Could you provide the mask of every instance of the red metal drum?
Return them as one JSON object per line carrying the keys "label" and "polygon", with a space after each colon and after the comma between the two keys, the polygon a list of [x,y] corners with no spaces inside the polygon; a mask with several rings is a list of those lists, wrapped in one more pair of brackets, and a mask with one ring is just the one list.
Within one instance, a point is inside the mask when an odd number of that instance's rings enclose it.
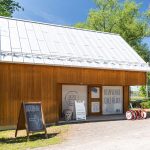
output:
{"label": "red metal drum", "polygon": [[130,110],[126,112],[126,119],[129,120],[143,119],[146,119],[147,116],[147,112],[144,110],[140,110],[142,109],[138,110]]}
{"label": "red metal drum", "polygon": [[143,119],[143,112],[140,108],[139,113],[139,119]]}
{"label": "red metal drum", "polygon": [[141,119],[141,110],[134,110],[136,115],[136,119]]}
{"label": "red metal drum", "polygon": [[138,117],[138,112],[136,110],[132,110],[133,112],[132,113],[134,117],[133,118],[135,121]]}
{"label": "red metal drum", "polygon": [[144,110],[142,110],[141,113],[142,118],[145,119],[147,118],[147,112]]}
{"label": "red metal drum", "polygon": [[126,112],[126,116],[127,120],[131,120],[137,118],[135,116],[135,112],[132,110],[130,110]]}
{"label": "red metal drum", "polygon": [[131,120],[132,119],[132,115],[131,111],[127,111],[126,114],[126,118],[127,120]]}

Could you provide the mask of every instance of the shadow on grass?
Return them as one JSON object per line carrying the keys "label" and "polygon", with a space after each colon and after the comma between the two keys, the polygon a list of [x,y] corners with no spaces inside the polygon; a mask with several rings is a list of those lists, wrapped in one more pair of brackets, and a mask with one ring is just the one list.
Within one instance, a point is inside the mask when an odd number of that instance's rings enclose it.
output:
{"label": "shadow on grass", "polygon": [[[27,142],[27,136],[23,137],[19,137],[13,138],[0,138],[0,143],[10,144],[19,143]],[[29,137],[29,141],[34,141],[44,139],[49,139],[54,137],[58,135],[60,133],[53,133],[51,134],[47,134],[48,138],[45,137],[45,134],[40,134],[30,135]]]}

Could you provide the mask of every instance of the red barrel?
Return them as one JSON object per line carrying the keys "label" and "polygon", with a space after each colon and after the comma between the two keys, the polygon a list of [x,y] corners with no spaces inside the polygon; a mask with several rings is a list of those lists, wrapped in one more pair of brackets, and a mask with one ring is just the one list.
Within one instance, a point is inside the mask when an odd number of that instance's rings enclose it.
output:
{"label": "red barrel", "polygon": [[136,115],[134,111],[132,110],[130,110],[126,112],[126,116],[127,120],[132,120],[136,118]]}
{"label": "red barrel", "polygon": [[142,119],[146,119],[147,117],[147,112],[145,110],[141,110],[141,115]]}
{"label": "red barrel", "polygon": [[127,120],[131,120],[142,119],[146,119],[147,115],[147,112],[144,110],[143,110],[139,109],[141,110],[130,110],[126,112],[126,116]]}
{"label": "red barrel", "polygon": [[131,111],[127,111],[126,114],[126,118],[127,120],[131,120],[132,119],[132,115]]}
{"label": "red barrel", "polygon": [[134,110],[136,115],[136,119],[141,119],[141,110]]}

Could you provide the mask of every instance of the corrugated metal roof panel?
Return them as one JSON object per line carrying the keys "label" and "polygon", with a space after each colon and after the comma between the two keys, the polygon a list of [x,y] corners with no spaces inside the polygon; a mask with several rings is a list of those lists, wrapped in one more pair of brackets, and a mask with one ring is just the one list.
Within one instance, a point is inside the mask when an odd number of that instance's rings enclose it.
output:
{"label": "corrugated metal roof panel", "polygon": [[0,56],[0,60],[3,61],[40,64],[64,66],[90,68],[98,68],[120,70],[127,70],[146,71],[150,71],[150,69],[144,61],[127,43],[123,38],[116,34],[97,32],[87,30],[77,29],[70,27],[66,27],[55,25],[45,24],[28,21],[14,19],[8,18],[0,17]]}

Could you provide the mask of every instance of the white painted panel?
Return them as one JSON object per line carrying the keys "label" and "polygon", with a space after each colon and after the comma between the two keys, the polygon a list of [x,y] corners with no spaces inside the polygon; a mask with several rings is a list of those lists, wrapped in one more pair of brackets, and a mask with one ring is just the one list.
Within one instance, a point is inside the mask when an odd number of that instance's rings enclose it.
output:
{"label": "white painted panel", "polygon": [[33,26],[37,40],[44,40],[44,38],[41,30],[39,24],[33,24]]}
{"label": "white painted panel", "polygon": [[29,30],[33,30],[33,27],[31,22],[25,22],[26,29]]}
{"label": "white painted panel", "polygon": [[28,39],[20,39],[22,51],[24,53],[31,53],[30,45]]}
{"label": "white painted panel", "polygon": [[7,19],[0,18],[0,34],[4,36],[9,36],[9,32],[8,21]]}
{"label": "white painted panel", "polygon": [[30,57],[24,56],[24,62],[27,63],[34,63],[33,57],[32,56]]}
{"label": "white painted panel", "polygon": [[2,56],[1,59],[3,61],[10,61],[11,63],[12,59],[12,55],[5,55],[7,56]]}
{"label": "white painted panel", "polygon": [[83,100],[85,103],[86,113],[87,115],[87,86],[79,85],[62,85],[62,111],[66,110],[64,109],[69,109],[73,110],[73,117],[75,120],[75,100]]}
{"label": "white painted panel", "polygon": [[53,64],[53,60],[46,58],[43,59],[43,60],[45,64],[49,64],[52,65]]}
{"label": "white painted panel", "polygon": [[20,38],[27,38],[27,34],[26,29],[24,23],[25,22],[18,21],[17,24],[19,34]]}
{"label": "white painted panel", "polygon": [[[76,67],[81,67],[98,68],[126,70],[146,71],[150,71],[150,68],[144,61],[122,37],[116,34],[97,32],[60,26],[41,24],[43,23],[25,21],[21,20],[11,19],[0,17],[0,29],[1,51],[12,51],[25,53],[30,53],[35,50],[37,55],[39,52],[42,54],[54,57],[53,54],[55,54],[57,58],[65,56],[70,60],[75,60],[73,61],[69,61],[62,59],[51,61],[48,60],[40,61],[42,63],[49,64],[53,63],[57,65],[64,65]],[[94,63],[98,60],[99,63]],[[87,61],[88,58],[91,62]],[[30,59],[34,61],[34,58]],[[135,66],[134,64],[138,64]]]}
{"label": "white painted panel", "polygon": [[23,54],[22,53],[22,52],[20,48],[12,48],[12,52],[19,53]]}
{"label": "white painted panel", "polygon": [[38,64],[39,62],[39,64],[43,64],[44,62],[43,58],[41,57],[35,57],[34,60],[34,62]]}
{"label": "white painted panel", "polygon": [[10,40],[10,38],[5,36],[1,36],[1,50],[4,51],[11,51]]}
{"label": "white painted panel", "polygon": [[23,57],[21,56],[13,56],[13,62],[23,62]]}
{"label": "white painted panel", "polygon": [[103,86],[102,89],[102,102],[103,100],[102,108],[103,112],[101,113],[106,114],[122,114],[123,112],[123,87],[121,86]]}
{"label": "white painted panel", "polygon": [[20,48],[19,36],[18,33],[17,28],[10,28],[10,34],[11,44],[12,48]]}
{"label": "white painted panel", "polygon": [[50,52],[47,46],[45,41],[38,41],[40,49],[42,54],[48,54],[49,56]]}
{"label": "white painted panel", "polygon": [[9,20],[9,27],[12,28],[16,28],[16,22],[18,21],[14,20]]}
{"label": "white painted panel", "polygon": [[28,36],[31,49],[32,50],[39,50],[39,48],[36,37],[34,31],[30,30],[27,31]]}

